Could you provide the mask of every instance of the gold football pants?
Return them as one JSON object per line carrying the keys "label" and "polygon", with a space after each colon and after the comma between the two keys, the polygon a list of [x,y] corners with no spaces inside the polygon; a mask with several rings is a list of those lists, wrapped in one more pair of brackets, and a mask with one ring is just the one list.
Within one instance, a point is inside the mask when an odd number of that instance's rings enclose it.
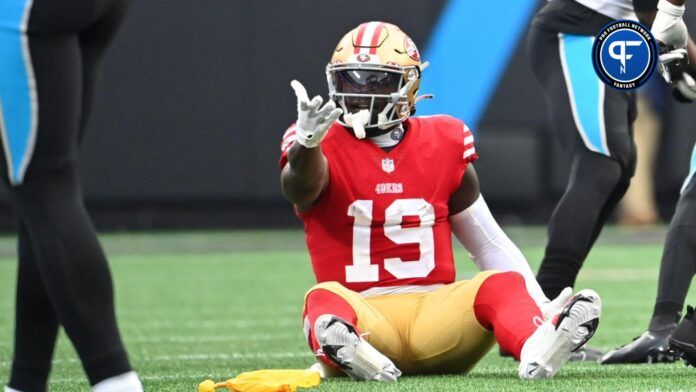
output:
{"label": "gold football pants", "polygon": [[484,272],[478,274],[470,280],[465,280],[446,285],[431,292],[372,296],[367,298],[335,282],[322,282],[309,290],[308,295],[314,290],[323,289],[341,297],[352,307],[357,316],[358,323],[357,327],[369,343],[392,360],[399,369],[406,374],[439,373],[466,373],[489,351],[495,340],[492,332],[480,325],[474,313],[474,301],[479,288],[484,280],[496,272]]}

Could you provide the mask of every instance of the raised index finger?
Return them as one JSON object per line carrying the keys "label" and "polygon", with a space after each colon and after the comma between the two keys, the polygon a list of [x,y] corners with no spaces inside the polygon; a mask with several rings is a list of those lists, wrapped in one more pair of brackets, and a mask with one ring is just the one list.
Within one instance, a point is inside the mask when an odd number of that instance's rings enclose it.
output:
{"label": "raised index finger", "polygon": [[300,82],[296,80],[292,80],[290,84],[294,91],[296,95],[299,104],[301,102],[309,103],[309,99],[305,88]]}

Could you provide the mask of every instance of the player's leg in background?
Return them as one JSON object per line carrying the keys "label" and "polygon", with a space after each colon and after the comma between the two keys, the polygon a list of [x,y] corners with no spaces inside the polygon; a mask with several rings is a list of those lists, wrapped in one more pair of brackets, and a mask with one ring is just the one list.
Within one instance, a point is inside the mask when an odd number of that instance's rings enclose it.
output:
{"label": "player's leg in background", "polygon": [[[55,315],[75,346],[92,385],[115,376],[128,374],[131,370],[115,321],[112,282],[107,262],[83,204],[75,162],[82,103],[82,54],[77,34],[61,30],[61,23],[76,22],[67,15],[55,15],[56,10],[67,11],[51,2],[35,1],[31,9],[25,41],[23,76],[28,80],[29,96],[36,97],[28,102],[34,114],[34,127],[13,123],[4,127],[6,178],[11,185],[10,196],[31,244],[36,268],[26,272],[36,274],[32,280],[43,285]],[[43,331],[44,336],[18,335],[17,349],[21,350],[39,340],[49,340],[49,332],[55,337],[55,331]],[[13,373],[9,385],[19,390],[32,390],[30,385],[18,384],[24,376]],[[127,390],[138,391],[137,376],[129,378]],[[18,291],[31,293],[25,279],[19,279]],[[17,95],[3,95],[3,103],[18,100]],[[41,309],[21,307],[16,311],[34,313]],[[15,352],[15,358],[21,358],[26,354]]]}
{"label": "player's leg in background", "polygon": [[680,316],[692,279],[696,273],[696,174],[696,145],[692,154],[690,175],[686,180],[673,217],[670,223],[663,250],[658,286],[658,291],[652,319],[649,326],[649,330],[662,330],[674,327]]}
{"label": "player's leg in background", "polygon": [[591,239],[586,249],[585,256],[589,253],[605,224],[615,210],[618,204],[626,193],[636,170],[637,164],[637,150],[634,140],[634,123],[637,117],[637,95],[633,93],[625,93],[610,89],[605,89],[603,107],[604,124],[609,156],[621,166],[621,175],[616,185],[605,203],[595,224]]}
{"label": "player's leg in background", "polygon": [[[26,19],[32,3],[24,1],[9,1],[0,4],[0,23],[3,27],[0,31],[0,71],[2,78],[0,85],[0,130],[3,147],[0,162],[0,174],[6,184],[16,184],[21,180],[32,155],[33,142],[36,130],[36,99],[27,36],[21,33],[26,29]],[[16,301],[14,355],[9,381],[10,385],[20,390],[37,391],[45,390],[58,329],[58,322],[45,286],[39,275],[38,262],[26,226],[20,221],[18,228],[18,252],[19,260],[16,291]]]}
{"label": "player's leg in background", "polygon": [[40,281],[45,286],[55,313],[75,347],[91,384],[95,384],[105,379],[132,371],[116,325],[111,277],[106,259],[93,232],[93,228],[82,203],[74,163],[67,163],[44,174],[34,173],[30,170],[23,184],[14,188],[10,192],[13,203],[29,234],[36,257]]}
{"label": "player's leg in background", "polygon": [[[28,390],[45,390],[58,328],[58,322],[55,316],[45,287],[39,277],[36,262],[26,229],[20,222],[19,227],[18,251],[19,259],[16,294],[15,334],[14,357],[9,384]],[[0,30],[0,72],[3,76],[0,86],[0,131],[3,143],[2,156],[0,160],[0,171],[3,179],[6,183],[15,175],[19,175],[25,166],[23,155],[32,132],[32,119],[34,106],[31,88],[31,75],[28,71],[25,53],[26,39],[21,33],[28,10],[27,5],[20,2],[3,2],[0,6],[0,23],[4,28]],[[11,154],[13,150],[17,152],[13,161]]]}
{"label": "player's leg in background", "polygon": [[659,221],[659,217],[655,195],[653,170],[656,164],[658,148],[662,138],[664,114],[666,107],[661,103],[666,100],[666,87],[659,78],[653,78],[647,85],[645,89],[636,92],[638,117],[634,123],[634,139],[636,146],[636,155],[641,158],[637,160],[636,171],[629,188],[617,207],[617,223],[621,225],[636,226],[654,225]]}
{"label": "player's leg in background", "polygon": [[665,240],[660,268],[657,296],[652,317],[648,326],[648,330],[628,344],[607,352],[601,359],[601,364],[644,363],[671,362],[677,359],[674,353],[668,350],[668,341],[677,326],[692,279],[696,272],[696,181],[694,174],[696,170],[696,147],[692,159],[690,173],[685,182]]}
{"label": "player's leg in background", "polygon": [[99,78],[104,56],[122,23],[132,0],[112,0],[95,2],[100,8],[96,14],[101,16],[79,33],[79,42],[82,58],[82,83],[83,87],[80,126],[79,142],[82,140],[93,104],[95,88]]}
{"label": "player's leg in background", "polygon": [[12,365],[10,385],[22,391],[42,391],[47,389],[46,383],[50,370],[52,357],[59,325],[51,303],[50,298],[40,277],[36,259],[26,227],[20,223],[18,238],[18,252],[19,258],[16,300],[14,359]]}
{"label": "player's leg in background", "polygon": [[544,91],[551,120],[552,132],[559,136],[562,146],[572,157],[572,165],[568,185],[549,222],[547,247],[538,276],[539,282],[548,298],[554,298],[566,287],[573,286],[578,273],[589,251],[615,206],[626,191],[632,175],[635,162],[635,156],[631,133],[631,124],[633,120],[633,96],[606,88],[595,74],[589,55],[592,43],[591,37],[566,35],[532,26],[529,37],[529,54],[531,65]]}

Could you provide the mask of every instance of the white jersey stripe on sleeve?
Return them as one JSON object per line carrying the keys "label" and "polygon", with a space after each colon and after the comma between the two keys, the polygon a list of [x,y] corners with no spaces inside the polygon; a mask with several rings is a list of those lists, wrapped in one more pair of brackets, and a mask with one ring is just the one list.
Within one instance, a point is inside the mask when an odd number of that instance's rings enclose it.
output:
{"label": "white jersey stripe on sleeve", "polygon": [[465,150],[464,155],[464,159],[468,158],[475,154],[475,148],[472,147]]}

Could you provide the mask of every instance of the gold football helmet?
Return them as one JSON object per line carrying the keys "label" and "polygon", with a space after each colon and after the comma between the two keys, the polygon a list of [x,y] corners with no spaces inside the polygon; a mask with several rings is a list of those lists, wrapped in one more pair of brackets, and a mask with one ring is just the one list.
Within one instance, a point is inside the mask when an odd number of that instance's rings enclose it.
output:
{"label": "gold football helmet", "polygon": [[364,128],[379,132],[375,128],[385,130],[404,121],[414,113],[417,101],[431,96],[417,97],[422,71],[429,64],[421,62],[419,51],[413,41],[397,26],[389,23],[373,21],[364,23],[347,33],[338,44],[326,69],[329,91],[329,96],[344,113],[338,120],[343,126],[351,126],[351,121],[346,121],[350,116],[366,111]]}

